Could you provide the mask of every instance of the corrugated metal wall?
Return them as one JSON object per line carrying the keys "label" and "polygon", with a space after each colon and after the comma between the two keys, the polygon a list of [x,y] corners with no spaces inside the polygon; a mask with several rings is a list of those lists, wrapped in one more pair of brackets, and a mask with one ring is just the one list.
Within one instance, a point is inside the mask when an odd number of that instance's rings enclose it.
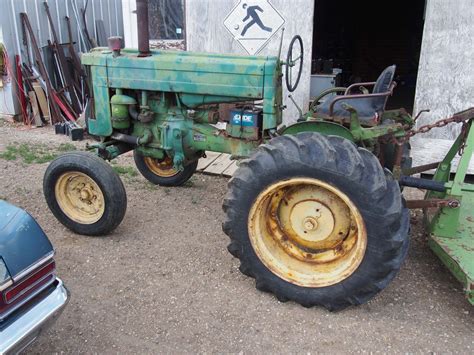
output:
{"label": "corrugated metal wall", "polygon": [[[70,16],[73,36],[78,51],[85,52],[86,50],[78,32],[78,20],[82,24],[80,9],[87,4],[86,15],[88,30],[91,36],[96,36],[96,20],[103,20],[106,37],[113,36],[123,36],[122,0],[47,0],[59,39],[63,43],[68,42],[68,33],[65,16]],[[21,22],[19,13],[23,12],[27,13],[39,46],[46,46],[48,39],[52,40],[52,36],[45,10],[44,0],[0,0],[0,24],[3,35],[3,41],[12,60],[15,54],[20,54],[22,61],[27,61],[27,54],[22,43],[23,39]],[[17,109],[11,113],[11,107],[4,107],[3,103],[8,98],[0,99],[0,113],[13,114],[18,113]],[[13,95],[8,87],[0,91],[0,95]]]}
{"label": "corrugated metal wall", "polygon": [[[88,28],[91,36],[95,34],[95,28],[96,20],[103,20],[107,37],[118,35],[123,36],[122,4],[122,0],[48,0],[50,11],[59,37],[62,42],[67,42],[68,38],[65,16],[69,16],[71,19],[73,36],[76,42],[80,44],[80,39],[78,36],[78,24],[75,14],[81,17],[80,10],[88,3],[86,12]],[[23,11],[27,13],[40,46],[47,46],[47,40],[52,38],[51,33],[47,19],[43,0],[0,0],[0,22],[3,28],[3,36],[6,43],[9,38],[13,47],[7,45],[10,52],[18,53],[20,47],[20,54],[25,55],[22,43],[21,23],[19,13]],[[82,44],[77,48],[83,51],[85,50]]]}

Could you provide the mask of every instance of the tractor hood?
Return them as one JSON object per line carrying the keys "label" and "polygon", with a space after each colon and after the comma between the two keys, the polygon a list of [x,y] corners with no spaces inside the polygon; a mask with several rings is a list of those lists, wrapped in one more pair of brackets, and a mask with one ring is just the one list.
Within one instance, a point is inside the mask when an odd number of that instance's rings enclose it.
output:
{"label": "tractor hood", "polygon": [[53,255],[53,247],[46,235],[36,221],[27,212],[0,199],[0,256],[4,261],[11,277],[15,279],[15,277],[39,261]]}
{"label": "tractor hood", "polygon": [[113,132],[110,116],[110,90],[117,89],[172,93],[179,96],[180,103],[190,110],[204,105],[248,101],[263,100],[262,104],[264,117],[263,130],[277,127],[282,122],[282,108],[281,63],[276,56],[243,56],[226,54],[168,51],[151,51],[149,56],[141,57],[138,51],[131,49],[123,49],[118,56],[106,48],[96,48],[81,56],[81,62],[90,70],[91,86],[94,90],[95,116],[89,120],[89,133],[100,136],[109,136]]}

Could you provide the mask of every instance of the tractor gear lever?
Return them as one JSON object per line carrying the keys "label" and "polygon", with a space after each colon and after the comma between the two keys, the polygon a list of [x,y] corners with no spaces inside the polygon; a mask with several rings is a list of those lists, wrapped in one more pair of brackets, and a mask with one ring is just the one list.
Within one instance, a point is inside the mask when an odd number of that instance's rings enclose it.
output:
{"label": "tractor gear lever", "polygon": [[293,103],[297,109],[299,113],[299,117],[297,121],[299,122],[301,121],[305,121],[305,118],[304,120],[302,109],[301,109],[293,98],[291,94],[289,95],[288,96],[288,97]]}

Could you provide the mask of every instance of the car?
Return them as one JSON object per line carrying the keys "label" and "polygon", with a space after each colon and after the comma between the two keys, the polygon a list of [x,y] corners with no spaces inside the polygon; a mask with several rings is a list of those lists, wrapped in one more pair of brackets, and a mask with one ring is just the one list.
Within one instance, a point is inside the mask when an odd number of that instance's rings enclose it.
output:
{"label": "car", "polygon": [[19,353],[35,341],[42,331],[53,323],[63,310],[69,300],[69,293],[63,283],[56,275],[56,266],[54,258],[54,248],[46,235],[34,218],[22,209],[0,200],[0,354]]}

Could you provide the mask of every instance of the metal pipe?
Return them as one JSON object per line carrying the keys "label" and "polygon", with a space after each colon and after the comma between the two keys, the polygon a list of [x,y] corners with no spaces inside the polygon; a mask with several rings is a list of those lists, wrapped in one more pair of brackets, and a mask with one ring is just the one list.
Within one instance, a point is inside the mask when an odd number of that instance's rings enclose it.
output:
{"label": "metal pipe", "polygon": [[336,96],[331,102],[329,109],[329,116],[331,117],[333,116],[334,108],[335,103],[342,100],[349,100],[365,98],[372,98],[387,97],[392,95],[393,91],[396,86],[396,82],[392,82],[390,86],[389,91],[382,93],[361,94],[349,95]]}
{"label": "metal pipe", "polygon": [[442,192],[446,192],[447,188],[445,187],[445,183],[427,179],[417,178],[406,176],[401,176],[399,180],[400,185],[405,186],[423,189],[433,191]]}
{"label": "metal pipe", "polygon": [[437,169],[441,163],[440,161],[432,163],[405,169],[403,169],[403,174],[406,175],[413,175],[419,173],[425,172],[433,169]]}
{"label": "metal pipe", "polygon": [[144,90],[142,91],[141,92],[141,105],[142,107],[147,106],[148,106],[148,95],[146,91]]}
{"label": "metal pipe", "polygon": [[139,114],[138,110],[137,109],[136,105],[129,105],[129,113],[131,117],[135,120],[138,120]]}
{"label": "metal pipe", "polygon": [[121,133],[115,132],[111,135],[111,138],[115,140],[130,144],[134,146],[142,145],[150,142],[152,138],[152,134],[150,130],[146,129],[141,137],[138,137]]}
{"label": "metal pipe", "polygon": [[348,87],[347,88],[344,94],[345,95],[349,95],[352,89],[356,87],[358,87],[375,86],[376,82],[362,82],[360,83],[356,83],[352,84]]}
{"label": "metal pipe", "polygon": [[151,55],[149,45],[149,31],[148,8],[148,0],[136,0],[137,27],[138,41],[138,45],[139,57],[145,57]]}
{"label": "metal pipe", "polygon": [[128,135],[116,132],[111,135],[111,137],[112,139],[130,144],[135,146],[139,145],[139,137]]}

